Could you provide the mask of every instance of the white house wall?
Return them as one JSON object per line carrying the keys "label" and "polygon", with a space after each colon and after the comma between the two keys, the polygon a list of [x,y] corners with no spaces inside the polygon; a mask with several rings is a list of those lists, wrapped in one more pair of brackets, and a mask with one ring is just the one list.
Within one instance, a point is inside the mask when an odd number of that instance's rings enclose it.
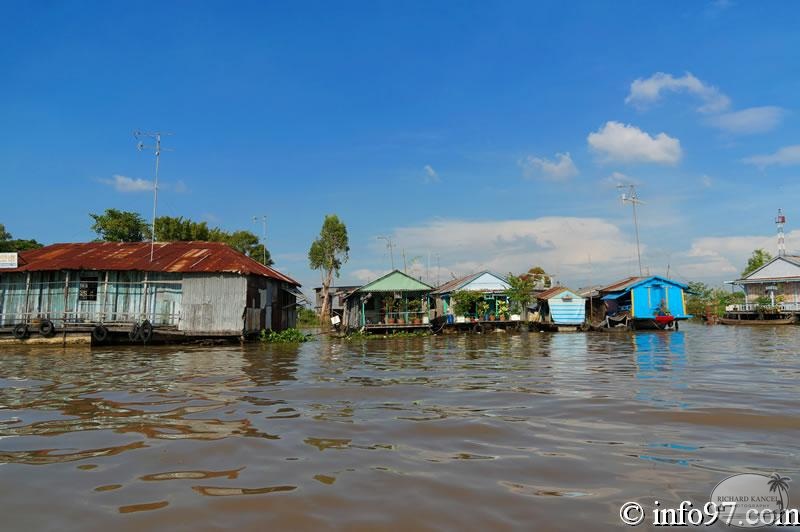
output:
{"label": "white house wall", "polygon": [[480,291],[504,291],[511,287],[509,284],[491,273],[486,272],[481,275],[466,285],[461,288],[461,290]]}

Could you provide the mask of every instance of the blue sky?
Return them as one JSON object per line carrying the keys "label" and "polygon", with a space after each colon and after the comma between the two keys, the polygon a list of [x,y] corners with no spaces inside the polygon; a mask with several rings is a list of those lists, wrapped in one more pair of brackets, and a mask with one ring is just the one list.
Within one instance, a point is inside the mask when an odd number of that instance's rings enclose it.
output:
{"label": "blue sky", "polygon": [[260,231],[252,216],[268,215],[268,245],[279,267],[310,287],[320,278],[307,267],[306,253],[326,213],[337,213],[349,226],[352,251],[340,282],[363,282],[387,270],[390,260],[381,235],[394,237],[396,265],[404,249],[409,269],[435,282],[437,255],[440,281],[481,268],[518,272],[540,263],[566,283],[583,285],[637,272],[630,208],[620,205],[614,183],[631,181],[639,185],[643,263],[652,272],[712,282],[733,278],[754,246],[775,247],[773,216],[779,206],[787,212],[788,249],[800,249],[800,232],[791,231],[797,219],[800,116],[797,111],[800,6],[793,2],[730,2],[499,2],[231,3],[169,2],[154,6],[125,3],[5,3],[0,21],[0,180],[5,201],[0,219],[15,236],[50,242],[91,240],[89,213],[111,207],[135,210],[150,218],[152,154],[136,152],[132,129],[174,131],[162,160],[160,214],[181,215],[227,228]]}

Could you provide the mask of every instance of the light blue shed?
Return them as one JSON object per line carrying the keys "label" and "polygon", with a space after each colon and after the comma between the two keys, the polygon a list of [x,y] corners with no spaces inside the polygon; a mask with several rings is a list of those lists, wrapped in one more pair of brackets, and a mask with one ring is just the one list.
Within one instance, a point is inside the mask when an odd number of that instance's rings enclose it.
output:
{"label": "light blue shed", "polygon": [[543,321],[557,325],[581,325],[585,322],[586,300],[568,288],[561,286],[556,286],[545,291],[535,296],[539,302],[539,311]]}

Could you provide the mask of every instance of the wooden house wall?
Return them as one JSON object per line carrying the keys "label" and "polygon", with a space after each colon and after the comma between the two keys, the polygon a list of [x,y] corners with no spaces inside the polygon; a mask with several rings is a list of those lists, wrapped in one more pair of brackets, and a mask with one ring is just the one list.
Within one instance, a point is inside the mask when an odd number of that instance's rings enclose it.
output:
{"label": "wooden house wall", "polygon": [[775,293],[776,298],[783,295],[783,302],[788,303],[800,303],[800,281],[782,282],[778,282],[774,281],[766,281],[759,283],[750,283],[742,285],[747,297],[747,303],[755,304],[761,296],[769,297],[769,293],[766,291],[767,286],[774,286],[778,289]]}
{"label": "wooden house wall", "polygon": [[183,278],[183,316],[179,329],[187,332],[201,334],[240,334],[244,331],[247,302],[247,278],[238,274],[219,273],[215,274],[204,273],[200,274],[185,274]]}

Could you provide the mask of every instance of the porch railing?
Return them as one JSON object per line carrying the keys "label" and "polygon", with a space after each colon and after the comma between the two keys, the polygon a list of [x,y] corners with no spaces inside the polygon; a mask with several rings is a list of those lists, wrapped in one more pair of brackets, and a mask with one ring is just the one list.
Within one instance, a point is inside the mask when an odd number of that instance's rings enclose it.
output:
{"label": "porch railing", "polygon": [[[728,312],[756,312],[761,308],[766,307],[756,303],[743,303],[739,304],[727,305],[725,309]],[[776,306],[780,311],[791,312],[800,312],[800,303],[789,303],[785,302],[776,304]],[[770,308],[770,304],[765,306]]]}

